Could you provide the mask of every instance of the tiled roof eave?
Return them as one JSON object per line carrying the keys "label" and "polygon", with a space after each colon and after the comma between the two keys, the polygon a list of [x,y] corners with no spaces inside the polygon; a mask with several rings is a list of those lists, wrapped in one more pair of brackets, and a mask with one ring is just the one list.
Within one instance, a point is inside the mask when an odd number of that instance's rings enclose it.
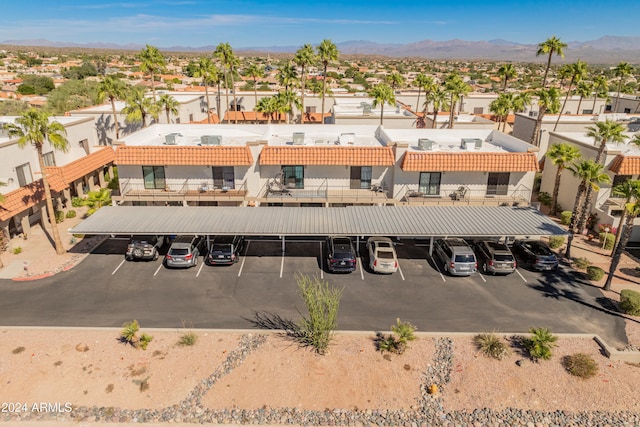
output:
{"label": "tiled roof eave", "polygon": [[148,146],[139,147],[131,146],[121,146],[116,149],[115,162],[118,165],[160,165],[199,166],[203,165],[208,166],[248,166],[253,164],[253,157],[249,147],[245,146],[225,146],[213,147],[191,146],[166,147]]}
{"label": "tiled roof eave", "polygon": [[262,165],[279,165],[286,164],[309,165],[363,166],[393,166],[395,162],[393,153],[390,147],[320,147],[300,146],[296,147],[268,146],[261,151],[259,162]]}
{"label": "tiled roof eave", "polygon": [[521,153],[442,153],[406,152],[401,165],[401,169],[405,171],[437,171],[484,172],[535,172],[539,170],[539,166],[535,154],[531,152]]}

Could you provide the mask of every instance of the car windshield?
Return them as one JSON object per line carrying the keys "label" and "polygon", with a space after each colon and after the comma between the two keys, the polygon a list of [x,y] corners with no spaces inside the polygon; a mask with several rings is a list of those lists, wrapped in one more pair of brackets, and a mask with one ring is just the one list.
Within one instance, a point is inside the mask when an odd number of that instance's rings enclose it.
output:
{"label": "car windshield", "polygon": [[465,255],[456,255],[455,258],[455,262],[461,262],[466,263],[475,262],[475,259],[473,255],[469,254]]}
{"label": "car windshield", "polygon": [[350,259],[353,257],[351,253],[349,252],[338,252],[334,253],[334,258],[337,259]]}
{"label": "car windshield", "polygon": [[231,252],[231,245],[229,244],[214,244],[212,247],[212,252]]}
{"label": "car windshield", "polygon": [[170,250],[170,255],[175,255],[179,256],[186,255],[189,253],[189,249],[187,248],[174,248]]}
{"label": "car windshield", "polygon": [[394,258],[393,253],[394,252],[388,251],[378,251],[377,253],[377,257],[383,259],[392,259]]}
{"label": "car windshield", "polygon": [[503,254],[495,254],[494,257],[496,261],[513,261],[513,257],[511,255]]}
{"label": "car windshield", "polygon": [[541,244],[530,244],[529,248],[533,254],[543,256],[549,256],[553,255],[553,253],[550,249],[545,246]]}

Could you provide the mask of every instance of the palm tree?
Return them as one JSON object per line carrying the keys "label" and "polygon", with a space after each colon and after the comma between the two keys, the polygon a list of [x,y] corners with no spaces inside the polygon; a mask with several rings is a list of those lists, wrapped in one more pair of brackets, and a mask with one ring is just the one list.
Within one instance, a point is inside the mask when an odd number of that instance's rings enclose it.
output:
{"label": "palm tree", "polygon": [[289,63],[279,69],[277,75],[277,79],[280,85],[284,87],[285,90],[289,90],[294,84],[298,78],[296,67],[293,64]]}
{"label": "palm tree", "polygon": [[193,73],[193,77],[202,79],[202,82],[205,88],[205,92],[207,111],[207,123],[210,124],[211,122],[210,111],[210,105],[209,100],[208,89],[209,83],[218,82],[220,78],[218,69],[215,65],[210,59],[205,57],[206,58],[200,58]]}
{"label": "palm tree", "polygon": [[[225,71],[224,71],[226,91],[226,110],[227,112],[230,106],[228,98],[228,91],[230,87],[233,92],[234,100],[234,110],[236,107],[234,81],[233,73],[235,68],[239,62],[238,58],[234,55],[233,50],[229,43],[219,43],[213,54],[219,58]],[[236,125],[237,123],[237,115],[234,114],[234,119]],[[231,81],[229,84],[229,77]]]}
{"label": "palm tree", "polygon": [[151,99],[146,97],[143,89],[139,87],[133,87],[126,98],[126,104],[122,111],[125,116],[125,121],[128,123],[142,123],[143,128],[147,126],[146,119],[148,115],[157,120],[159,115],[159,111],[157,105]]}
{"label": "palm tree", "polygon": [[592,109],[592,113],[596,114],[595,113],[595,109],[596,103],[598,97],[604,98],[608,98],[608,81],[605,75],[601,75],[593,78],[594,93],[594,97]]}
{"label": "palm tree", "polygon": [[422,73],[420,73],[415,76],[414,83],[418,90],[418,94],[416,104],[416,112],[419,107],[420,103],[419,104],[422,89],[427,87],[431,87],[433,83],[433,78]]}
{"label": "palm tree", "polygon": [[551,215],[555,215],[558,209],[557,202],[559,192],[561,176],[564,169],[570,164],[581,157],[581,153],[579,149],[572,145],[564,143],[552,145],[547,151],[546,155],[557,168],[556,172],[551,205]]}
{"label": "palm tree", "polygon": [[252,78],[254,89],[254,105],[258,106],[257,105],[258,101],[257,96],[257,78],[263,78],[265,74],[264,72],[264,68],[260,66],[255,63],[251,63],[245,71],[245,76]]}
{"label": "palm tree", "polygon": [[52,231],[52,236],[57,254],[63,254],[66,252],[62,243],[56,222],[54,207],[43,155],[43,146],[47,140],[54,150],[58,151],[67,152],[69,148],[69,143],[66,137],[66,131],[63,125],[56,121],[49,121],[49,113],[34,108],[30,108],[14,121],[17,123],[10,123],[6,125],[10,137],[18,137],[18,145],[21,149],[28,145],[32,146],[36,149],[40,170],[42,174],[42,183],[45,193],[46,205]]}
{"label": "palm tree", "polygon": [[583,160],[578,163],[571,165],[566,168],[571,171],[573,175],[581,180],[578,189],[569,226],[569,234],[565,256],[570,259],[570,251],[573,238],[578,220],[584,216],[585,211],[588,212],[588,207],[586,203],[581,203],[587,189],[590,188],[594,191],[600,191],[599,183],[611,182],[607,173],[603,172],[603,165],[590,160]]}
{"label": "palm tree", "polygon": [[505,92],[507,88],[507,84],[508,80],[514,79],[517,75],[517,71],[514,65],[510,63],[506,63],[499,67],[497,74],[504,80],[502,91]]}
{"label": "palm tree", "polygon": [[563,113],[569,96],[573,87],[573,84],[582,81],[587,75],[588,71],[587,64],[579,59],[577,62],[568,66],[570,81],[569,87],[565,97],[564,101],[560,110],[553,130],[556,130],[562,114]]}
{"label": "palm tree", "polygon": [[178,115],[179,113],[178,107],[180,106],[180,102],[179,102],[172,96],[168,94],[162,94],[159,98],[158,104],[157,105],[160,110],[164,109],[165,113],[166,113],[167,123],[171,123],[170,116],[173,115]]}
{"label": "palm tree", "polygon": [[115,75],[107,75],[100,83],[98,87],[97,101],[101,103],[106,99],[110,100],[115,129],[116,139],[117,141],[119,138],[119,126],[116,108],[115,105],[115,101],[124,99],[126,95],[126,84]]}
{"label": "palm tree", "polygon": [[335,44],[328,39],[324,39],[317,48],[318,57],[321,62],[323,66],[322,100],[321,107],[322,123],[324,123],[325,103],[326,86],[327,76],[327,69],[329,62],[337,60],[339,53],[337,48]]}
{"label": "palm tree", "polygon": [[535,126],[530,142],[536,146],[540,146],[540,131],[543,118],[547,111],[551,113],[557,113],[560,107],[559,97],[560,93],[556,88],[552,87],[547,89],[541,89],[535,92],[535,94],[538,98],[538,104],[539,108]]}
{"label": "palm tree", "polygon": [[593,82],[581,81],[577,84],[575,92],[580,96],[579,101],[576,113],[581,115],[580,109],[582,102],[584,98],[588,98],[593,92]]}
{"label": "palm tree", "polygon": [[288,124],[292,122],[293,120],[294,107],[300,109],[301,107],[300,99],[294,91],[287,89],[287,90],[279,92],[275,97],[278,107],[278,112],[286,113],[286,123]]}
{"label": "palm tree", "polygon": [[497,117],[498,121],[498,130],[501,122],[503,124],[503,132],[506,127],[506,123],[508,115],[513,105],[514,97],[513,93],[509,93],[501,92],[495,100],[491,102],[489,106],[489,110]]}
{"label": "palm tree", "polygon": [[[626,206],[633,201],[637,201],[640,197],[640,180],[633,180],[629,179],[624,181],[612,188],[612,194],[621,197],[625,199],[625,206]],[[626,209],[623,209],[614,242],[614,249],[620,240],[622,234],[623,226],[625,222],[625,217],[627,213]]]}
{"label": "palm tree", "polygon": [[560,90],[564,90],[565,81],[571,74],[571,68],[570,64],[566,64],[562,66],[561,66],[557,73],[557,77],[560,79]]}
{"label": "palm tree", "polygon": [[544,55],[548,55],[547,65],[546,66],[542,84],[543,90],[546,86],[547,77],[551,64],[551,60],[554,53],[560,57],[564,57],[564,50],[567,46],[567,44],[562,42],[561,40],[554,35],[550,38],[539,44],[537,49],[536,56]]}
{"label": "palm tree", "polygon": [[402,74],[396,71],[397,72],[392,72],[391,74],[387,75],[385,79],[387,83],[391,85],[391,87],[394,91],[394,93],[397,86],[401,86],[405,83],[405,79]]}
{"label": "palm tree", "polygon": [[427,106],[430,100],[433,105],[433,115],[432,128],[436,128],[437,114],[438,116],[439,111],[445,111],[450,107],[449,100],[449,95],[444,89],[438,86],[431,92],[430,99],[425,100],[425,111]]}
{"label": "palm tree", "polygon": [[624,81],[625,77],[632,74],[634,70],[633,66],[626,62],[622,61],[614,68],[614,75],[619,78],[617,89],[617,93],[616,100],[613,110],[614,114],[617,110],[618,104],[621,92],[621,88]]}
{"label": "palm tree", "polygon": [[598,150],[595,161],[598,164],[601,160],[607,143],[622,143],[628,136],[624,135],[625,127],[621,124],[607,119],[605,122],[596,122],[595,126],[587,127],[587,136],[594,138],[595,144],[600,144]]}
{"label": "palm tree", "polygon": [[464,82],[460,76],[456,74],[450,74],[445,80],[445,89],[449,95],[450,99],[450,112],[449,123],[448,128],[452,129],[454,126],[454,114],[457,102],[464,96],[472,90],[470,86]]}
{"label": "palm tree", "polygon": [[381,106],[380,121],[380,125],[384,124],[383,123],[383,117],[384,105],[385,103],[391,106],[395,106],[395,95],[393,89],[389,85],[382,83],[384,84],[379,84],[373,87],[369,93],[369,94],[373,99],[373,106],[374,108],[379,105]]}
{"label": "palm tree", "polygon": [[150,74],[153,97],[153,103],[156,104],[155,81],[155,74],[161,73],[165,68],[165,58],[156,47],[147,44],[145,48],[138,55],[141,62],[140,69],[142,72]]}
{"label": "palm tree", "polygon": [[86,199],[82,201],[82,205],[90,207],[89,208],[86,213],[87,216],[90,216],[102,207],[111,205],[112,202],[111,195],[112,190],[108,188],[102,188],[96,191],[88,191]]}
{"label": "palm tree", "polygon": [[305,74],[305,69],[316,61],[316,57],[315,53],[311,44],[304,44],[301,48],[296,51],[294,58],[294,62],[301,70],[301,75],[300,79],[301,83],[301,109],[302,113],[300,119],[300,124],[302,124],[304,120],[305,108],[304,104],[305,88],[306,79]]}
{"label": "palm tree", "polygon": [[255,108],[256,112],[259,112],[267,115],[267,120],[268,124],[270,124],[274,113],[278,111],[278,103],[275,97],[262,97],[258,102]]}
{"label": "palm tree", "polygon": [[[615,248],[612,258],[607,278],[603,290],[610,290],[612,280],[628,241],[632,233],[635,220],[640,214],[640,204],[637,200],[637,195],[636,197],[636,201],[625,205],[626,218],[624,226],[624,230],[622,234],[619,242]],[[618,228],[623,229],[622,222]]]}

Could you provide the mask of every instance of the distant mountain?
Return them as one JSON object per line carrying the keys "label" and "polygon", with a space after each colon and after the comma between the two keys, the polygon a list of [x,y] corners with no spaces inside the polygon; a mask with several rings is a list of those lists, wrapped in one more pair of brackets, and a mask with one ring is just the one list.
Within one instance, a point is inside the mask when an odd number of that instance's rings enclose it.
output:
{"label": "distant mountain", "polygon": [[[502,39],[483,41],[468,41],[456,39],[445,41],[424,40],[405,44],[391,44],[379,43],[363,40],[355,40],[337,43],[340,53],[347,55],[370,55],[394,57],[421,57],[433,59],[470,59],[503,60],[529,62],[543,62],[545,58],[535,56],[537,46],[533,44],[522,44]],[[590,63],[616,63],[623,60],[633,62],[640,57],[640,37],[627,37],[605,36],[595,40],[582,42],[578,41],[569,42],[564,62],[571,62],[580,59]],[[110,43],[86,43],[58,42],[41,39],[30,40],[8,40],[0,43],[1,45],[55,47],[60,48],[64,47],[94,49],[141,50],[144,45],[134,44],[121,45]],[[237,52],[273,53],[293,53],[301,46],[263,46],[261,47],[235,47]],[[158,47],[163,51],[180,52],[198,52],[213,51],[216,46],[189,47],[185,46]]]}

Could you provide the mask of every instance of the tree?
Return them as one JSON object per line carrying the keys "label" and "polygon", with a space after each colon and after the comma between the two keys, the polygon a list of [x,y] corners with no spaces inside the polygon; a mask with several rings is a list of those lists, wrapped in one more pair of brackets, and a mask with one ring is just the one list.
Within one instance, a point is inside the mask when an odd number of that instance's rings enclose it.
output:
{"label": "tree", "polygon": [[581,115],[580,109],[582,102],[584,98],[588,98],[593,92],[593,82],[581,81],[577,84],[575,92],[580,96],[579,101],[576,113]]}
{"label": "tree", "polygon": [[449,96],[445,90],[439,86],[438,86],[431,92],[430,99],[425,100],[425,104],[428,104],[430,100],[433,105],[433,113],[432,128],[436,128],[437,116],[439,111],[446,111],[449,107]]}
{"label": "tree", "polygon": [[128,123],[142,123],[143,128],[147,126],[146,119],[150,114],[154,119],[158,120],[159,111],[157,105],[149,98],[145,96],[144,89],[139,87],[133,87],[127,95],[125,100],[126,104],[122,111],[125,116],[125,121]]}
{"label": "tree", "polygon": [[546,155],[557,168],[556,172],[551,205],[551,215],[555,215],[557,212],[557,203],[562,171],[569,165],[581,157],[581,153],[579,149],[571,144],[562,143],[552,145],[547,151]]}
{"label": "tree", "polygon": [[111,189],[107,188],[102,188],[96,191],[89,191],[87,194],[87,198],[82,201],[82,205],[90,207],[89,208],[86,213],[88,217],[89,216],[96,212],[96,211],[102,207],[111,205],[112,201],[111,196]]}
{"label": "tree", "polygon": [[[612,188],[612,194],[616,196],[623,197],[625,200],[625,206],[633,201],[637,201],[640,197],[640,180],[634,180],[628,179]],[[616,234],[616,237],[614,241],[614,248],[616,248],[622,234],[623,226],[625,223],[625,217],[627,213],[626,209],[623,209],[620,219]]]}
{"label": "tree", "polygon": [[21,85],[19,85],[16,91],[18,94],[29,95],[45,95],[49,93],[55,89],[55,85],[51,77],[35,75],[25,75],[21,76],[23,81]]}
{"label": "tree", "polygon": [[286,120],[287,124],[293,122],[293,117],[294,107],[300,109],[301,107],[300,99],[294,91],[288,89],[278,93],[275,97],[277,106],[279,106],[278,111],[283,113],[287,113],[287,118]]}
{"label": "tree", "polygon": [[394,91],[395,92],[396,87],[402,86],[405,82],[405,77],[404,79],[403,75],[396,71],[386,76],[385,80],[391,87]]}
{"label": "tree", "polygon": [[63,254],[66,252],[61,240],[59,232],[57,227],[54,207],[43,155],[43,146],[47,140],[53,149],[57,151],[67,152],[69,148],[69,143],[66,137],[66,131],[63,125],[56,121],[49,121],[49,113],[31,108],[16,119],[16,123],[10,123],[6,125],[8,132],[11,137],[18,137],[18,145],[21,149],[28,145],[33,146],[36,150],[40,168],[42,175],[42,183],[45,193],[46,205],[52,231],[52,236],[57,255]]}
{"label": "tree", "polygon": [[537,49],[536,56],[544,55],[548,55],[547,65],[546,66],[542,84],[542,89],[546,88],[547,77],[551,64],[552,57],[554,53],[560,57],[564,58],[564,50],[567,46],[567,44],[562,42],[561,40],[554,35],[550,38],[539,44]]}
{"label": "tree", "polygon": [[254,88],[254,105],[258,105],[257,92],[257,78],[263,78],[265,73],[264,72],[264,68],[260,66],[255,63],[251,63],[245,71],[245,76],[253,78]]}
{"label": "tree", "polygon": [[593,80],[594,98],[593,102],[592,111],[595,115],[595,108],[598,97],[603,98],[608,98],[608,81],[606,77],[601,75],[594,78]]}
{"label": "tree", "polygon": [[163,94],[159,96],[158,105],[158,109],[160,110],[164,109],[165,113],[166,113],[167,123],[171,123],[170,116],[173,115],[178,115],[179,113],[178,107],[180,106],[180,102],[179,102],[172,96],[168,94]]}
{"label": "tree", "polygon": [[395,97],[393,89],[389,85],[382,83],[384,84],[379,84],[373,87],[369,93],[369,94],[373,99],[373,106],[374,108],[379,105],[381,106],[380,121],[380,125],[383,125],[384,104],[387,104],[391,106],[395,106]]}
{"label": "tree", "polygon": [[508,81],[514,79],[517,75],[517,71],[514,65],[510,63],[506,63],[499,67],[497,74],[504,80],[502,91],[505,92],[507,88]]}
{"label": "tree", "polygon": [[625,77],[632,74],[634,70],[633,66],[626,62],[622,61],[614,68],[614,75],[619,78],[617,89],[617,94],[615,104],[612,112],[617,112],[618,104],[621,92],[621,88],[624,81]]}
{"label": "tree", "polygon": [[202,82],[205,88],[205,92],[207,111],[207,123],[211,124],[210,107],[208,89],[209,84],[215,82],[219,81],[219,70],[210,59],[205,57],[200,59],[194,66],[192,71],[193,77],[202,79]]}
{"label": "tree", "polygon": [[464,96],[472,90],[470,86],[464,82],[460,76],[456,74],[450,74],[445,80],[445,89],[448,94],[450,98],[450,112],[449,123],[448,128],[452,129],[454,126],[454,114],[457,102]]}
{"label": "tree", "polygon": [[565,256],[570,259],[570,251],[575,229],[579,219],[583,216],[581,211],[585,209],[585,205],[581,203],[586,191],[589,187],[596,191],[599,191],[599,184],[605,182],[610,182],[609,176],[603,172],[603,165],[597,163],[592,160],[583,160],[578,163],[568,166],[566,169],[570,170],[574,176],[580,179],[575,201],[569,226],[569,236]]}
{"label": "tree", "polygon": [[311,44],[305,44],[295,53],[294,60],[295,64],[301,69],[301,75],[300,79],[301,83],[301,109],[302,113],[300,119],[300,123],[302,124],[304,120],[305,108],[304,104],[305,88],[306,81],[305,72],[306,67],[307,67],[314,63],[316,59],[315,53]]}
{"label": "tree", "polygon": [[621,124],[607,119],[605,122],[596,122],[594,126],[587,127],[587,136],[594,138],[595,144],[600,144],[598,150],[595,161],[598,164],[601,160],[607,143],[622,143],[628,137],[622,133],[625,131],[625,127]]}
{"label": "tree", "polygon": [[[640,214],[640,204],[637,200],[637,194],[636,196],[636,201],[625,205],[626,219],[624,225],[624,231],[623,231],[619,242],[615,248],[614,253],[612,256],[611,262],[607,278],[604,286],[604,290],[611,290],[611,283],[622,256],[633,230],[635,220]],[[623,229],[622,221],[618,229]]]}
{"label": "tree", "polygon": [[588,70],[587,65],[585,62],[578,60],[577,62],[568,66],[570,81],[569,87],[567,92],[563,103],[558,115],[556,122],[554,126],[554,131],[556,130],[560,120],[561,116],[564,111],[568,98],[571,93],[572,88],[574,83],[580,82],[587,76]]}
{"label": "tree", "polygon": [[323,66],[323,75],[321,111],[322,119],[322,123],[324,123],[325,103],[327,73],[328,64],[332,61],[337,61],[339,53],[337,48],[335,44],[328,39],[324,39],[317,48],[318,57],[321,62]]}
{"label": "tree", "polygon": [[156,47],[147,44],[145,48],[143,48],[138,56],[140,61],[140,70],[145,73],[150,73],[151,85],[153,96],[153,103],[156,104],[155,79],[155,75],[161,73],[165,68],[166,63],[164,57]]}
{"label": "tree", "polygon": [[277,75],[277,79],[280,85],[284,87],[285,91],[291,89],[294,85],[298,78],[296,67],[292,63],[288,63],[279,69]]}
{"label": "tree", "polygon": [[[235,68],[240,62],[233,52],[233,50],[229,43],[219,43],[214,51],[214,55],[218,57],[221,62],[224,69],[225,85],[227,89],[225,92],[226,94],[226,110],[227,112],[230,106],[228,99],[228,91],[231,87],[234,99],[233,98],[234,111],[237,107],[236,104],[234,82],[234,72]],[[237,124],[237,115],[234,113],[234,123]]]}
{"label": "tree", "polygon": [[[420,101],[421,91],[424,89],[426,93],[428,87],[431,91],[434,84],[433,78],[422,73],[416,75],[414,80],[414,84],[418,89],[418,94],[416,102],[416,112],[420,105]],[[428,104],[426,104],[424,113],[426,114],[426,111],[428,107]]]}
{"label": "tree", "polygon": [[259,112],[267,115],[267,121],[270,125],[274,112],[275,114],[278,110],[278,105],[277,101],[275,97],[262,97],[258,102],[255,108],[256,112]]}
{"label": "tree", "polygon": [[557,113],[560,107],[559,97],[560,93],[556,88],[551,87],[547,89],[541,89],[535,92],[535,94],[538,98],[538,105],[539,109],[533,133],[530,141],[532,145],[540,146],[540,131],[543,118],[547,111],[551,113]]}
{"label": "tree", "polygon": [[0,116],[16,116],[21,114],[29,109],[29,104],[23,101],[16,100],[8,99],[0,102]]}
{"label": "tree", "polygon": [[44,108],[50,113],[54,115],[64,115],[66,112],[95,105],[98,91],[98,83],[94,81],[84,80],[70,80],[65,82],[50,92],[47,98],[47,102]]}
{"label": "tree", "polygon": [[98,87],[98,102],[102,102],[107,98],[111,104],[112,113],[115,127],[116,140],[119,140],[119,126],[115,102],[117,100],[123,100],[126,96],[126,86],[124,82],[114,75],[107,75],[100,83]]}
{"label": "tree", "polygon": [[513,105],[514,97],[512,93],[501,92],[496,99],[491,102],[489,106],[489,110],[495,115],[498,120],[498,128],[502,122],[503,124],[503,132],[506,127],[506,123],[508,115]]}

